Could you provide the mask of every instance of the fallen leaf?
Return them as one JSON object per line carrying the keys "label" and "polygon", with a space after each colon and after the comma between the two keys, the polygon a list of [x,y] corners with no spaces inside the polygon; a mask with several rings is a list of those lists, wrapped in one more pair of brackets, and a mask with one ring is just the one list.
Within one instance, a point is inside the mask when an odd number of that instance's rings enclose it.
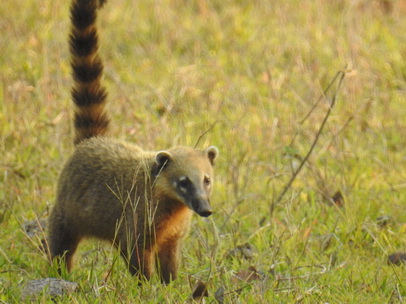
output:
{"label": "fallen leaf", "polygon": [[199,280],[195,283],[193,290],[192,296],[193,300],[198,301],[199,301],[204,297],[209,297],[208,292],[206,284]]}
{"label": "fallen leaf", "polygon": [[388,256],[388,264],[393,264],[397,265],[406,264],[406,253],[402,252],[396,252],[398,253],[394,253]]}
{"label": "fallen leaf", "polygon": [[303,239],[306,240],[308,239],[311,233],[313,227],[311,226],[307,228],[306,228],[303,233]]}
{"label": "fallen leaf", "polygon": [[342,193],[339,191],[337,191],[331,198],[334,204],[339,207],[343,207],[344,205],[344,199]]}
{"label": "fallen leaf", "polygon": [[235,278],[241,281],[248,282],[250,282],[261,279],[264,275],[263,273],[257,270],[254,266],[251,266],[247,268],[249,269],[245,269],[238,272],[235,276]]}

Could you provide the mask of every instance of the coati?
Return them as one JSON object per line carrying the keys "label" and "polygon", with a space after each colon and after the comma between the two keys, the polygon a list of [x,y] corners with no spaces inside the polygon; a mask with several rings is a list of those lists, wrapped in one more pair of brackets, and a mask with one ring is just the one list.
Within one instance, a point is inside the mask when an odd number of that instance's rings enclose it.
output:
{"label": "coati", "polygon": [[72,267],[72,258],[80,241],[86,236],[111,241],[118,249],[128,265],[130,273],[149,279],[154,271],[156,264],[163,282],[169,282],[177,277],[181,242],[187,233],[193,211],[205,218],[212,214],[209,198],[212,190],[213,166],[218,153],[217,147],[212,146],[204,150],[185,147],[176,147],[156,152],[147,152],[133,144],[112,139],[106,136],[110,120],[104,109],[107,96],[105,89],[101,83],[103,65],[98,53],[98,36],[96,26],[97,10],[105,0],[73,0],[70,11],[72,23],[70,37],[71,64],[74,83],[72,91],[72,98],[76,106],[74,117],[75,139],[75,151],[63,168],[58,181],[56,202],[51,212],[49,222],[49,242],[51,258],[59,261],[59,267],[65,264],[69,272]]}

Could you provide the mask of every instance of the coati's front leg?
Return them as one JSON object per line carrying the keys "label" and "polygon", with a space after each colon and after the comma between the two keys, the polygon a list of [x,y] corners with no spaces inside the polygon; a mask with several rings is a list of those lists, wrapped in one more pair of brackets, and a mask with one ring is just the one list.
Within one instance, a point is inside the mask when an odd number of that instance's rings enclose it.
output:
{"label": "coati's front leg", "polygon": [[128,247],[126,243],[120,243],[120,252],[124,259],[128,265],[129,272],[133,275],[137,275],[144,278],[148,280],[150,279],[153,273],[154,269],[154,248],[147,248],[143,249],[136,246],[137,245]]}
{"label": "coati's front leg", "polygon": [[180,254],[180,240],[177,238],[171,238],[166,240],[166,241],[159,245],[158,252],[158,261],[157,266],[159,270],[161,280],[166,283],[176,279],[178,273]]}

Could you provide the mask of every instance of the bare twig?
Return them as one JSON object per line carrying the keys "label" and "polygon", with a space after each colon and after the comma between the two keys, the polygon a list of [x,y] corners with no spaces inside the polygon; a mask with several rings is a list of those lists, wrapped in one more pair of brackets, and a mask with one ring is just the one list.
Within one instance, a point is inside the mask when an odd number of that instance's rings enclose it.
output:
{"label": "bare twig", "polygon": [[304,279],[308,278],[311,276],[315,276],[325,274],[327,271],[327,267],[323,265],[312,265],[308,266],[298,267],[296,269],[304,268],[306,267],[310,267],[314,268],[315,267],[320,268],[322,269],[318,272],[314,273],[312,272],[301,275],[295,276],[280,276],[276,275],[276,280],[281,281],[290,281]]}
{"label": "bare twig", "polygon": [[198,148],[197,147],[201,139],[208,133],[213,130],[215,126],[218,122],[219,121],[215,121],[205,132],[200,135],[195,145],[194,144],[194,148]]}
{"label": "bare twig", "polygon": [[271,205],[271,215],[275,207],[275,206],[279,204],[284,196],[287,192],[300,172],[304,165],[306,163],[314,149],[318,141],[324,127],[330,115],[335,104],[337,95],[340,89],[342,83],[346,74],[346,71],[339,71],[335,76],[331,82],[324,91],[322,96],[318,100],[315,105],[306,116],[302,121],[306,120],[311,113],[324,95],[325,97],[327,93],[336,81],[338,80],[338,84],[336,89],[331,100],[331,103],[323,120],[312,144],[308,152],[301,162],[299,166],[293,174],[291,178],[282,191],[278,197]]}
{"label": "bare twig", "polygon": [[[323,94],[321,95],[320,96],[316,102],[305,116],[299,123],[299,124],[303,124],[309,117],[316,108],[320,102],[323,98],[324,96],[325,98],[327,93],[333,85],[340,76],[341,75],[345,73],[341,71],[339,71],[335,76],[328,86],[323,90]],[[335,96],[338,91],[339,87],[338,87],[333,98],[335,98]],[[331,107],[334,105],[332,103]],[[331,102],[333,103],[335,101]],[[340,82],[339,85],[341,84]]]}

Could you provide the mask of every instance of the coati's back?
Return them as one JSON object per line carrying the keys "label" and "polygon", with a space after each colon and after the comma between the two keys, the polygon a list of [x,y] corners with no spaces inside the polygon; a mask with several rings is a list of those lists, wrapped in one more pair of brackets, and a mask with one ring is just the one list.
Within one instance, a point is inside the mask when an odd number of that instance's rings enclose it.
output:
{"label": "coati's back", "polygon": [[161,277],[166,283],[177,276],[180,242],[187,232],[192,211],[204,217],[210,216],[212,212],[209,200],[212,188],[213,165],[218,153],[217,148],[212,147],[202,150],[184,147],[177,147],[156,152],[146,152],[135,145],[105,137],[110,121],[105,109],[107,94],[101,83],[103,65],[98,53],[98,38],[96,26],[97,10],[105,0],[73,0],[71,7],[71,32],[69,37],[73,80],[72,98],[75,105],[74,123],[75,135],[75,151],[66,164],[59,177],[56,202],[50,216],[49,225],[49,242],[52,259],[57,258],[65,262],[69,272],[72,266],[72,257],[82,237],[95,237],[111,241],[118,249],[128,264],[131,274],[140,273],[148,279],[154,270],[155,256],[159,259]]}
{"label": "coati's back", "polygon": [[110,241],[114,239],[118,222],[123,216],[125,209],[135,209],[135,203],[140,207],[145,205],[145,200],[151,200],[151,180],[149,172],[153,165],[153,159],[149,153],[144,152],[136,146],[104,137],[97,137],[84,140],[76,148],[74,153],[66,164],[60,175],[57,192],[57,209],[62,211],[63,216],[57,221],[64,222],[69,222],[71,227],[75,229],[75,234],[83,236],[92,236]]}

